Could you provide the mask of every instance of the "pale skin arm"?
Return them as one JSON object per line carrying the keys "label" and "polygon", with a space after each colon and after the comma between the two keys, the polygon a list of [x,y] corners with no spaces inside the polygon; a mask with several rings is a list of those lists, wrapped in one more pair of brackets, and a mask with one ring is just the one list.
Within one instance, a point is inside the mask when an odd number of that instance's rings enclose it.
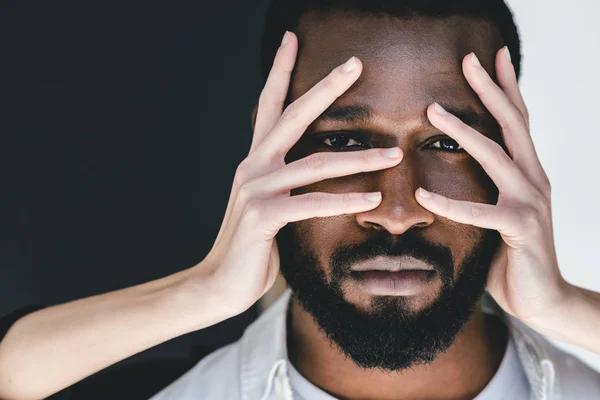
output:
{"label": "pale skin arm", "polygon": [[218,293],[212,293],[209,280],[198,279],[194,286],[187,281],[192,270],[186,270],[167,277],[125,289],[61,304],[34,312],[16,321],[0,344],[0,399],[39,399],[44,398],[104,368],[139,352],[186,333],[212,325],[229,317],[225,308],[219,306]]}
{"label": "pale skin arm", "polygon": [[297,53],[297,37],[292,33],[287,33],[284,42],[278,51],[271,72],[260,97],[250,154],[238,165],[223,222],[212,249],[203,261],[192,267],[161,279],[136,286],[51,307],[29,314],[14,323],[0,344],[0,398],[7,400],[24,400],[45,398],[93,374],[134,354],[186,333],[209,326],[238,314],[249,308],[272,286],[279,269],[279,255],[274,235],[287,223],[312,218],[359,213],[378,207],[381,201],[381,193],[310,193],[294,196],[289,195],[292,189],[327,179],[397,166],[402,158],[401,148],[370,149],[346,153],[316,153],[286,165],[284,156],[303,134],[308,126],[357,80],[362,71],[362,64],[354,57],[335,69],[325,78],[284,110],[283,105]]}
{"label": "pale skin arm", "polygon": [[452,138],[477,160],[499,189],[499,197],[496,205],[483,204],[456,200],[419,189],[414,193],[418,202],[432,212],[458,222],[498,231],[503,239],[491,265],[487,287],[490,293],[504,310],[546,336],[571,343],[600,354],[600,293],[580,288],[565,281],[560,272],[555,249],[552,222],[550,183],[536,153],[529,129],[529,115],[517,83],[515,72],[506,47],[496,53],[495,66],[499,85],[494,82],[472,52],[463,59],[463,72],[470,85],[499,124],[509,155],[495,142],[473,129],[435,103],[428,107],[427,113],[432,124]]}

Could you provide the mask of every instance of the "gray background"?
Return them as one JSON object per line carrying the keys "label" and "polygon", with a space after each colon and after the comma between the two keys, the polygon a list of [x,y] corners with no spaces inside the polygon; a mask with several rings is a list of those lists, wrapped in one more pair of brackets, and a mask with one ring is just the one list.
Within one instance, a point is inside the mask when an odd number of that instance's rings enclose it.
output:
{"label": "gray background", "polygon": [[[600,60],[600,26],[597,19],[600,14],[600,2],[593,0],[576,0],[567,2],[556,0],[507,0],[513,10],[521,34],[523,58],[523,67],[520,85],[531,116],[531,131],[539,156],[552,184],[552,199],[553,221],[558,260],[562,272],[567,280],[579,286],[600,292],[600,265],[597,256],[600,220],[598,209],[600,159],[597,152],[600,147],[600,130],[598,126],[600,82],[598,67]],[[600,371],[600,356],[573,346],[555,343],[574,353]]]}

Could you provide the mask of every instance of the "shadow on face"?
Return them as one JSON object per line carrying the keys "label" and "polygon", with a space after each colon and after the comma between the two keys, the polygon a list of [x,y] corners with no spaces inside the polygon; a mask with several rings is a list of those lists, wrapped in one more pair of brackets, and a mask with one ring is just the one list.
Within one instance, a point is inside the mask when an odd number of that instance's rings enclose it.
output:
{"label": "shadow on face", "polygon": [[[402,20],[398,19],[337,12],[328,14],[309,13],[302,18],[297,30],[300,46],[289,94],[290,102],[300,97],[333,69],[355,55],[363,62],[363,71],[358,81],[312,124],[286,157],[288,163],[316,152],[356,151],[371,148],[400,146],[404,153],[403,160],[396,167],[326,180],[293,190],[292,195],[315,191],[333,193],[382,191],[383,201],[376,209],[356,214],[306,220],[290,224],[299,246],[312,255],[329,283],[338,286],[346,301],[365,311],[371,310],[378,297],[391,296],[402,297],[402,307],[415,313],[431,305],[441,294],[445,283],[451,286],[461,274],[464,262],[484,236],[486,230],[462,224],[434,215],[419,205],[414,197],[415,189],[421,187],[454,199],[493,204],[497,199],[497,189],[478,163],[448,136],[431,125],[426,116],[426,108],[435,100],[483,134],[500,143],[501,139],[498,126],[465,79],[461,69],[462,58],[473,50],[493,77],[494,54],[503,42],[490,23],[458,17],[436,20],[416,18]],[[394,279],[385,274],[391,269],[402,269],[403,279]],[[282,248],[283,252],[295,250]]]}

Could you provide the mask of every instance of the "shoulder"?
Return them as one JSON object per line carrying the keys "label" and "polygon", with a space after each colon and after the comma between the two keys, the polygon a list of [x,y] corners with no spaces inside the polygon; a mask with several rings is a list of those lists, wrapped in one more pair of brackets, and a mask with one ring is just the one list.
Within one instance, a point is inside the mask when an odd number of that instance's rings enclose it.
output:
{"label": "shoulder", "polygon": [[289,289],[253,322],[247,327],[239,340],[208,355],[183,375],[149,400],[180,400],[203,399],[236,400],[248,396],[252,397],[256,393],[263,393],[267,388],[271,374],[278,361],[287,358],[285,326],[287,304],[290,297]]}
{"label": "shoulder", "polygon": [[559,394],[555,398],[564,400],[577,399],[600,399],[600,373],[589,366],[573,355],[555,345],[542,335],[526,325],[516,318],[505,313],[487,292],[483,298],[482,305],[485,311],[500,316],[507,324],[517,347],[518,353],[529,382],[535,392],[543,392],[540,398],[548,398],[548,391]]}
{"label": "shoulder", "polygon": [[589,366],[573,355],[544,340],[546,347],[551,359],[557,380],[557,390],[561,393],[561,399],[596,399],[600,398],[600,373]]}
{"label": "shoulder", "polygon": [[153,396],[150,400],[185,400],[210,398],[226,400],[231,399],[237,399],[241,398],[241,392],[239,384],[240,348],[240,341],[237,341],[211,353],[205,357],[184,374],[169,385]]}

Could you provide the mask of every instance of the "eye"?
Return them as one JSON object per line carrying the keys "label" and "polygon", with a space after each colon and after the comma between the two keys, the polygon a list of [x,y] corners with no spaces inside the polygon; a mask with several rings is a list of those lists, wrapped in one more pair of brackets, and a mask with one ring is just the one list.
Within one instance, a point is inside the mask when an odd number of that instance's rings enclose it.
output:
{"label": "eye", "polygon": [[323,141],[326,145],[335,149],[345,149],[358,147],[362,148],[366,147],[364,143],[353,138],[347,134],[336,134],[332,135],[327,135]]}
{"label": "eye", "polygon": [[466,151],[454,140],[452,139],[441,139],[434,142],[430,145],[432,148],[450,152],[462,152]]}

